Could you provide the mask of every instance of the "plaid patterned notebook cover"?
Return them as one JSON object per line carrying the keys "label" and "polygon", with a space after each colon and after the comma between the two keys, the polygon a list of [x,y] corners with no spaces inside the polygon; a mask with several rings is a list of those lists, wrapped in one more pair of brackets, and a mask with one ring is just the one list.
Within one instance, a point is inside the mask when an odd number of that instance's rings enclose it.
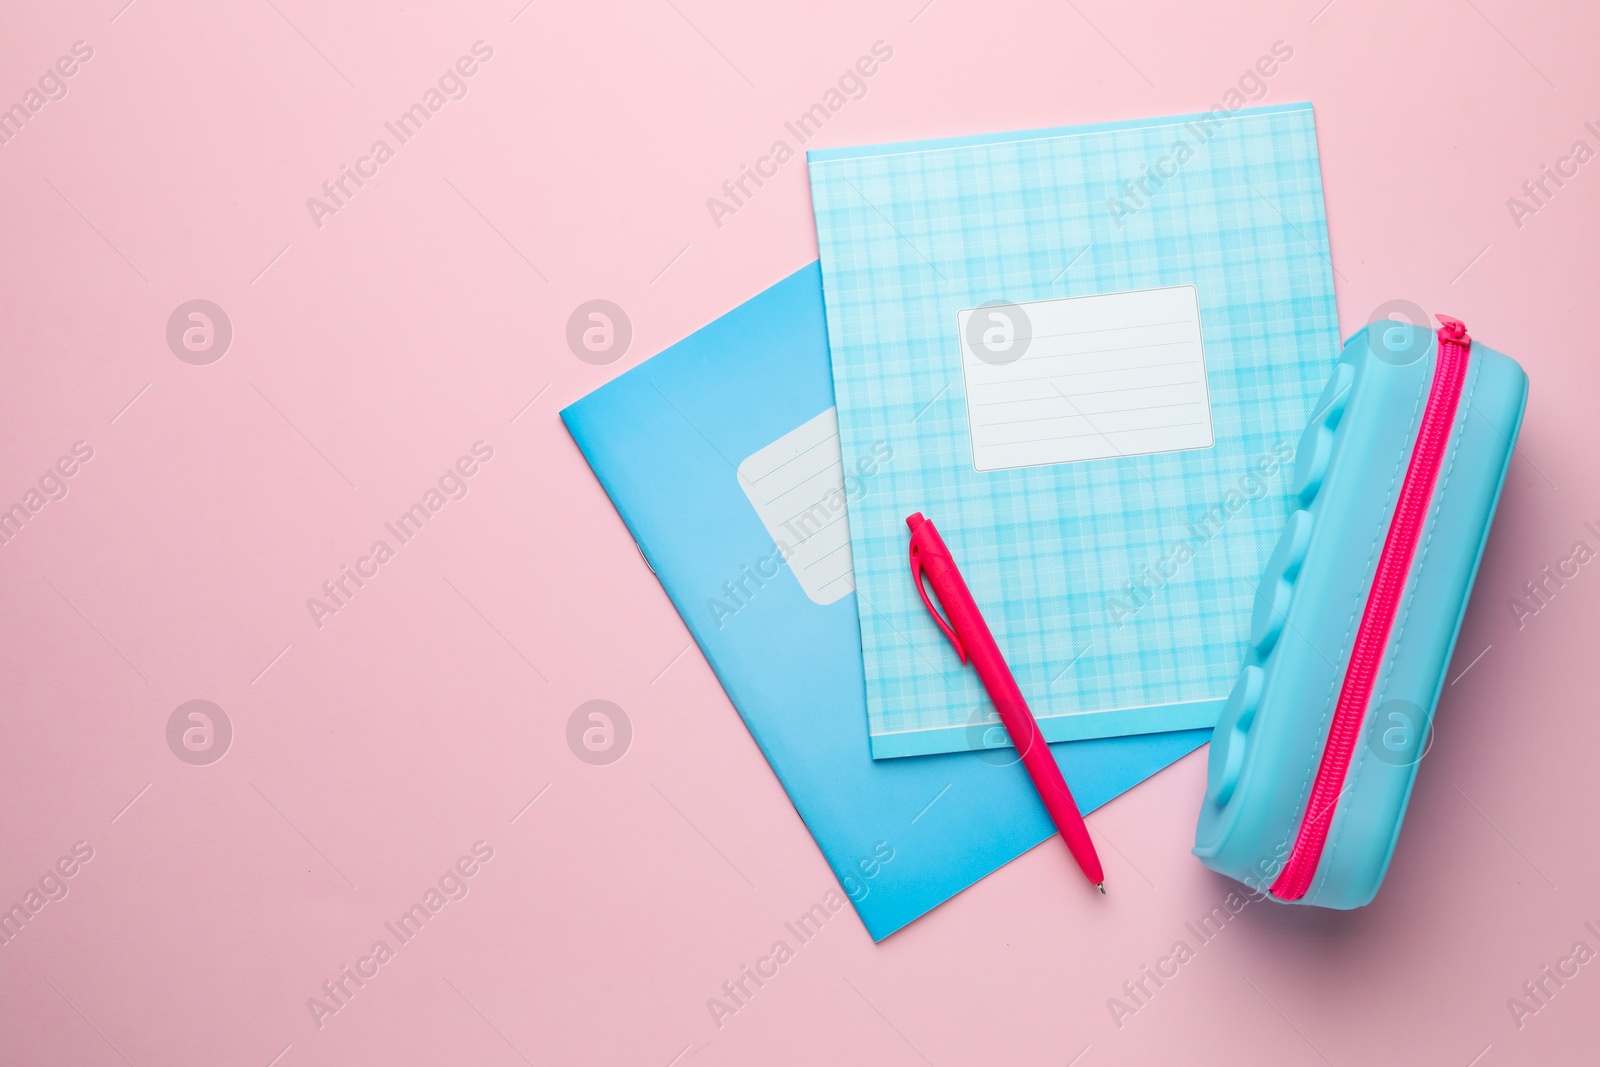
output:
{"label": "plaid patterned notebook cover", "polygon": [[1151,120],[808,153],[844,468],[875,455],[875,476],[859,480],[847,500],[874,758],[998,747],[1009,743],[985,693],[928,616],[909,575],[905,516],[919,510],[935,521],[955,555],[1049,741],[1210,727],[1242,660],[1255,582],[1290,509],[1289,484],[1297,435],[1340,350],[1337,317],[1312,108],[1297,104]]}

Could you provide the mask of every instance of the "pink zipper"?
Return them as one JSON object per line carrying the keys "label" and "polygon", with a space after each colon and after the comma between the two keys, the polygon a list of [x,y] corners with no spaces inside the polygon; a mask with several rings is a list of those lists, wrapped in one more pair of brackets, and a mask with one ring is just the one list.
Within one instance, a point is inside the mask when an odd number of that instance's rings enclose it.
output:
{"label": "pink zipper", "polygon": [[1438,358],[1420,429],[1361,620],[1311,795],[1293,850],[1270,892],[1281,900],[1298,900],[1308,891],[1320,861],[1405,586],[1422,532],[1461,396],[1471,343],[1463,322],[1439,315]]}

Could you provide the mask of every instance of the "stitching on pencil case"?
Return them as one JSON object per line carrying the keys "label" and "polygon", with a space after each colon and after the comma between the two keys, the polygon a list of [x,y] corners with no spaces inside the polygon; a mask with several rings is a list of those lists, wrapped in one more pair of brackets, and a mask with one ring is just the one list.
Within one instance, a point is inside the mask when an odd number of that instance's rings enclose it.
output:
{"label": "stitching on pencil case", "polygon": [[[1401,613],[1396,622],[1386,654],[1381,686],[1376,687],[1367,709],[1368,716],[1373,708],[1380,707],[1388,691],[1403,643],[1408,635],[1406,624],[1417,594],[1446,494],[1450,486],[1455,462],[1465,435],[1466,416],[1470,415],[1471,400],[1479,377],[1481,361],[1473,358],[1468,368],[1469,380],[1464,386],[1460,400],[1447,461],[1441,471],[1436,485],[1425,536],[1418,549],[1415,565],[1408,579],[1408,588]],[[1335,811],[1330,834],[1308,897],[1314,898],[1332,867],[1345,824]],[[1368,754],[1364,745],[1358,743],[1353,761],[1347,773],[1347,793],[1356,793],[1360,775]],[[1363,725],[1362,741],[1366,741],[1373,724],[1368,718]],[[1430,727],[1434,716],[1430,713],[1428,720]]]}

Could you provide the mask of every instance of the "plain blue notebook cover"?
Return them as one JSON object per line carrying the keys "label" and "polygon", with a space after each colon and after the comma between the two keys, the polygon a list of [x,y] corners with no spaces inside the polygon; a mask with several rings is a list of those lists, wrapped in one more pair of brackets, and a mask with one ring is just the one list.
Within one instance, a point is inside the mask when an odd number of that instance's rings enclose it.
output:
{"label": "plain blue notebook cover", "polygon": [[[753,593],[731,619],[707,609],[727,582],[774,553],[774,544],[735,477],[740,461],[833,406],[819,266],[813,263],[562,411],[562,418],[821,849],[874,940],[884,938],[1055,833],[1011,748],[876,762],[871,758],[856,595],[823,606],[807,597],[786,566]],[[1081,808],[1091,811],[1206,741],[1210,730],[1192,730],[1052,745]]]}

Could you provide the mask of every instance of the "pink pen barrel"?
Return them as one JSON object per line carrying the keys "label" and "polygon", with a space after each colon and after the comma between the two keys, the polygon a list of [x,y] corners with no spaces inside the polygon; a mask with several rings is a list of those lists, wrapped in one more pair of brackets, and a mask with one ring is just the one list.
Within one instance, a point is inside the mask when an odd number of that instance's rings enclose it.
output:
{"label": "pink pen barrel", "polygon": [[[969,658],[993,703],[1037,792],[1071,853],[1092,884],[1103,885],[1102,868],[1075,801],[1025,699],[950,552],[931,521],[916,513],[906,519],[911,532],[910,556],[913,575],[925,604],[964,662]],[[948,624],[928,599],[921,576],[925,575],[948,619]]]}

